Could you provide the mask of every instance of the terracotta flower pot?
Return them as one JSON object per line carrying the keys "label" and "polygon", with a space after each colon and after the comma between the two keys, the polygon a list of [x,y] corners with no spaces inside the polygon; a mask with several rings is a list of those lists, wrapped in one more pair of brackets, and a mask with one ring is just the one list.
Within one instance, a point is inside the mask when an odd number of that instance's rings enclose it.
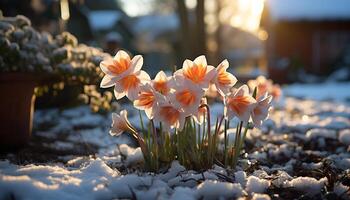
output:
{"label": "terracotta flower pot", "polygon": [[34,109],[34,100],[35,102],[34,89],[35,87],[42,79],[37,76],[33,74],[27,73],[0,73],[0,90],[1,94],[0,103],[0,149],[3,150],[11,149],[15,149],[24,145],[29,141],[31,134]]}

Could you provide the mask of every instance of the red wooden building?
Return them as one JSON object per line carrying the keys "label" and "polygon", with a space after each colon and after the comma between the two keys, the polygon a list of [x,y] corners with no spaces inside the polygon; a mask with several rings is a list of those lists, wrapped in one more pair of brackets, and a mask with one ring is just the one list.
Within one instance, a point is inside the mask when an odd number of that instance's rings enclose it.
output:
{"label": "red wooden building", "polygon": [[266,0],[261,23],[262,28],[266,30],[268,34],[268,38],[266,42],[266,53],[268,61],[268,68],[270,77],[280,83],[289,82],[296,79],[297,73],[301,68],[307,73],[322,75],[327,75],[333,70],[339,60],[346,55],[346,51],[350,49],[350,0]]}

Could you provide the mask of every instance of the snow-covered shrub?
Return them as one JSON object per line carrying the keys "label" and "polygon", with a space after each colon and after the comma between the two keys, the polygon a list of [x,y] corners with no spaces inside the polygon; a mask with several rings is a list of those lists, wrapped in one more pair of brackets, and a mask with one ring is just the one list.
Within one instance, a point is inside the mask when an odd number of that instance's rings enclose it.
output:
{"label": "snow-covered shrub", "polygon": [[[99,67],[101,61],[110,57],[110,55],[103,52],[99,49],[81,44],[79,44],[76,38],[68,32],[64,32],[58,35],[54,36],[48,33],[40,33],[33,28],[29,19],[24,16],[19,15],[15,17],[6,17],[0,16],[0,72],[14,72],[31,73],[36,75],[51,76],[57,79],[51,88],[59,90],[64,88],[64,84],[73,85],[94,85],[102,79],[103,74]],[[108,98],[109,94],[101,94],[106,101],[97,102],[92,100],[90,105],[100,107],[107,109],[106,102],[110,102],[111,98]],[[35,92],[38,95],[42,94],[48,88],[43,87]],[[90,102],[91,95],[84,95]],[[94,91],[97,92],[96,88]]]}

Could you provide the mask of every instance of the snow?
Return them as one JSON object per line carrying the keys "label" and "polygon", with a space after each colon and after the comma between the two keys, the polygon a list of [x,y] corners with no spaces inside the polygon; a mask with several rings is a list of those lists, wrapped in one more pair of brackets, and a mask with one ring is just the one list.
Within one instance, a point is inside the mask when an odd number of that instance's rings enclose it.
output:
{"label": "snow", "polygon": [[334,186],[334,191],[338,196],[348,200],[349,198],[350,200],[350,187],[348,186],[346,186],[341,183],[336,183]]}
{"label": "snow", "polygon": [[350,2],[347,0],[287,0],[267,0],[267,8],[271,15],[272,19],[277,20],[286,20],[290,21],[299,20],[314,20],[312,21],[319,20],[341,20],[350,18]]}
{"label": "snow", "polygon": [[[290,193],[292,199],[296,199],[303,195],[312,196],[319,193],[326,194],[323,189],[327,180],[310,171],[323,171],[326,161],[330,163],[329,169],[337,172],[335,184],[329,191],[345,198],[344,192],[349,188],[339,178],[345,176],[350,166],[349,138],[350,122],[350,105],[342,100],[331,101],[306,99],[286,97],[280,107],[274,109],[271,113],[269,122],[264,124],[261,130],[255,129],[248,132],[245,145],[245,155],[239,160],[237,169],[224,169],[219,163],[206,170],[198,171],[187,169],[177,161],[173,161],[169,168],[163,168],[157,173],[151,173],[140,170],[140,164],[143,160],[141,151],[126,133],[114,138],[108,134],[111,122],[110,114],[102,115],[91,112],[87,106],[82,106],[61,110],[55,109],[41,110],[35,111],[33,140],[25,151],[1,156],[0,165],[0,199],[120,199],[124,198],[131,199],[224,199],[228,198],[253,199],[265,199],[274,198],[275,190]],[[214,103],[211,107],[212,114],[219,117],[222,113],[223,107],[221,103]],[[139,120],[138,112],[130,111],[130,119],[135,127]],[[237,121],[233,120],[228,134],[233,143],[235,131],[234,126]],[[50,152],[57,153],[55,157],[39,158]],[[128,104],[122,108],[131,108]],[[303,170],[309,177],[304,177]],[[31,154],[38,150],[37,154]],[[322,94],[321,89],[317,89]]]}
{"label": "snow", "polygon": [[327,178],[325,177],[319,180],[315,179],[316,178],[304,177],[300,177],[293,179],[287,183],[291,187],[292,187],[298,191],[306,192],[306,194],[311,195],[313,195],[321,192],[322,187],[323,188],[327,181]]}
{"label": "snow", "polygon": [[266,194],[259,194],[255,193],[252,198],[252,200],[271,200],[271,198]]}
{"label": "snow", "polygon": [[185,187],[176,187],[173,194],[172,195],[170,199],[171,200],[193,200],[198,199],[196,198],[197,194],[194,190],[193,190],[189,188]]}
{"label": "snow", "polygon": [[238,171],[234,173],[235,181],[237,183],[238,183],[243,187],[247,186],[246,185],[247,180],[246,179],[246,173],[243,171]]}
{"label": "snow", "polygon": [[344,144],[346,145],[350,145],[350,129],[347,129],[340,131],[339,136],[339,141]]}
{"label": "snow", "polygon": [[126,165],[130,166],[131,165],[143,162],[144,158],[140,147],[134,148],[129,147],[127,144],[121,144],[119,147],[121,154],[126,156],[126,160],[125,161]]}
{"label": "snow", "polygon": [[175,178],[179,173],[180,175],[180,172],[184,172],[186,171],[185,167],[181,166],[183,165],[180,165],[178,161],[173,161],[170,168],[169,169],[167,173],[163,174],[159,174],[158,177],[162,180],[167,182],[171,179]]}
{"label": "snow", "polygon": [[209,180],[207,180],[197,186],[198,196],[198,198],[203,199],[216,199],[219,197],[227,199],[230,198],[230,199],[239,197],[243,195],[244,194],[244,190],[242,188],[240,184],[234,183],[227,183]]}
{"label": "snow", "polygon": [[336,139],[337,135],[336,136],[336,131],[327,129],[323,129],[315,128],[317,129],[312,129],[308,131],[307,130],[306,136],[307,138],[312,139],[323,137],[322,138]]}
{"label": "snow", "polygon": [[[300,98],[310,99],[317,100],[331,100],[339,102],[344,101],[345,101],[350,98],[350,82],[325,82],[325,83],[303,84],[292,84],[284,88],[283,89],[284,95],[289,96]],[[350,3],[349,1],[349,5],[350,7]]]}
{"label": "snow", "polygon": [[[110,169],[100,158],[95,160],[90,160],[89,164],[79,170],[56,166],[32,165],[28,165],[20,167],[12,165],[11,164],[5,168],[2,167],[0,171],[0,189],[1,187],[0,199],[8,199],[12,194],[15,199],[41,199],[45,196],[45,199],[97,199],[110,198],[111,194],[109,190],[105,188],[105,185],[109,179],[119,176],[119,171]],[[22,188],[19,191],[18,188]]]}
{"label": "snow", "polygon": [[264,179],[260,179],[257,177],[253,176],[249,176],[247,180],[246,189],[246,190],[249,194],[252,193],[264,193],[269,186],[270,186],[270,182],[269,181]]}

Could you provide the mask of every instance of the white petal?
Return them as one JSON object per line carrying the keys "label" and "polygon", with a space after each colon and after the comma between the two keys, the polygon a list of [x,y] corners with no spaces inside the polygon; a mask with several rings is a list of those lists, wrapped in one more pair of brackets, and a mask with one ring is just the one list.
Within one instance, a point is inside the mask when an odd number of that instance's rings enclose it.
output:
{"label": "white petal", "polygon": [[107,75],[105,75],[102,80],[100,84],[100,87],[103,88],[107,88],[111,87],[116,84],[115,77]]}
{"label": "white petal", "polygon": [[[183,64],[182,69],[184,70],[188,70],[187,69],[193,66],[193,62],[191,60],[187,59],[183,62]],[[176,71],[180,71],[179,70],[183,71],[180,69],[178,70]],[[174,75],[176,73],[175,71]]]}
{"label": "white petal", "polygon": [[218,71],[223,68],[225,71],[226,71],[229,66],[229,63],[227,59],[224,60],[218,65],[217,70]]}
{"label": "white petal", "polygon": [[122,58],[130,60],[130,55],[129,57],[128,53],[123,50],[119,50],[114,57],[114,60],[120,60]]}
{"label": "white petal", "polygon": [[242,96],[249,95],[249,89],[247,85],[245,84],[243,85],[236,90],[235,95],[236,96]]}
{"label": "white petal", "polygon": [[140,71],[142,67],[143,63],[143,57],[140,55],[136,55],[131,61],[131,65],[133,68],[133,73]]}
{"label": "white petal", "polygon": [[207,68],[205,80],[210,82],[211,81],[214,79],[217,73],[217,72],[213,66],[208,65]]}
{"label": "white petal", "polygon": [[126,95],[122,88],[121,89],[121,85],[117,83],[115,86],[114,91],[115,98],[118,100],[122,98]]}
{"label": "white petal", "polygon": [[109,65],[113,65],[114,64],[112,59],[108,59],[110,60],[105,60],[100,63],[100,67],[103,72],[108,75],[113,76],[115,75],[113,73],[109,71],[108,67]]}
{"label": "white petal", "polygon": [[142,84],[144,84],[149,83],[151,79],[150,78],[150,77],[147,72],[146,72],[142,70],[140,71],[139,72],[135,74]]}
{"label": "white petal", "polygon": [[164,72],[164,70],[163,72],[162,70],[158,72],[154,79],[155,81],[166,80],[167,81],[168,80],[167,76]]}
{"label": "white petal", "polygon": [[203,55],[199,56],[193,61],[196,65],[198,65],[207,66],[207,62],[205,56]]}
{"label": "white petal", "polygon": [[129,100],[134,101],[136,98],[137,100],[138,94],[139,96],[140,88],[138,87],[134,88],[128,88],[130,89],[126,92],[126,96],[127,96]]}
{"label": "white petal", "polygon": [[149,109],[145,109],[145,113],[148,118],[151,119],[154,117],[153,108],[147,108]]}

